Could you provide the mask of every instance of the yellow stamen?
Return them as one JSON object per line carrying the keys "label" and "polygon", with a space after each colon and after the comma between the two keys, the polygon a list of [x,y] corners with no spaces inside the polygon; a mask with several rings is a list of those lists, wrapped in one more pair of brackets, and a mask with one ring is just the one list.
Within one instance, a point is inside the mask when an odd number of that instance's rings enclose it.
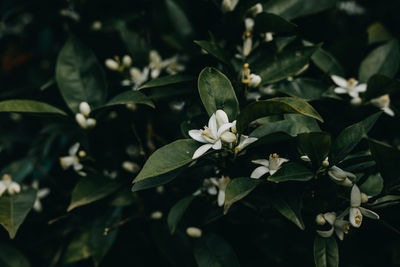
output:
{"label": "yellow stamen", "polygon": [[360,225],[362,221],[362,216],[359,214],[355,216],[355,221],[357,225]]}
{"label": "yellow stamen", "polygon": [[250,38],[251,36],[251,32],[247,31],[246,30],[245,35],[246,38]]}
{"label": "yellow stamen", "polygon": [[2,180],[6,181],[7,180],[11,180],[11,176],[9,174],[5,174],[2,176]]}
{"label": "yellow stamen", "polygon": [[273,153],[272,156],[274,158],[278,158],[279,156],[277,153]]}
{"label": "yellow stamen", "polygon": [[343,232],[346,234],[348,234],[348,233],[350,229],[350,224],[348,223],[344,228]]}
{"label": "yellow stamen", "polygon": [[348,83],[351,85],[353,85],[358,81],[354,78],[350,78],[349,80],[348,78]]}
{"label": "yellow stamen", "polygon": [[120,60],[119,56],[115,56],[114,58],[116,62],[117,61],[119,64]]}

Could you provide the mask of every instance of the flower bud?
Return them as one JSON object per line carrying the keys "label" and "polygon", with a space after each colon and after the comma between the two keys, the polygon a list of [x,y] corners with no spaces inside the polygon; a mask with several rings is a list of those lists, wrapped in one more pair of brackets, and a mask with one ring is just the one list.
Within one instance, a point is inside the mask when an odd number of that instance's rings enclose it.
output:
{"label": "flower bud", "polygon": [[88,117],[91,111],[91,109],[88,103],[86,102],[81,102],[79,106],[80,113],[81,113],[86,117]]}
{"label": "flower bud", "polygon": [[326,159],[322,162],[322,166],[324,167],[328,167],[329,166],[329,162],[328,159]]}
{"label": "flower bud", "polygon": [[87,127],[86,119],[84,115],[80,113],[77,113],[75,116],[76,121],[79,125],[81,128],[86,129]]}
{"label": "flower bud", "polygon": [[271,32],[266,32],[265,35],[264,41],[267,42],[271,42],[273,39],[273,33]]}
{"label": "flower bud", "polygon": [[194,238],[200,238],[202,235],[202,230],[196,227],[189,227],[186,229],[186,233],[191,237]]}
{"label": "flower bud", "polygon": [[162,218],[163,217],[163,213],[160,211],[153,211],[155,212],[151,213],[150,218],[154,220],[158,220]]}
{"label": "flower bud", "polygon": [[124,55],[122,59],[122,62],[125,67],[130,67],[132,63],[132,58],[128,55]]}
{"label": "flower bud", "polygon": [[257,4],[250,8],[249,10],[251,13],[253,17],[254,17],[260,13],[264,12],[263,11],[263,7],[261,3],[257,3]]}
{"label": "flower bud", "polygon": [[102,22],[100,21],[94,21],[91,26],[91,28],[93,31],[97,31],[101,30],[102,26]]}
{"label": "flower bud", "polygon": [[323,215],[324,214],[318,214],[315,219],[316,224],[319,225],[325,225],[326,221]]}
{"label": "flower bud", "polygon": [[91,118],[87,119],[86,122],[87,128],[92,128],[96,126],[97,121],[95,119]]}
{"label": "flower bud", "polygon": [[254,88],[259,86],[262,80],[260,76],[255,74],[251,74],[250,77],[250,81],[249,85],[250,87],[254,87]]}
{"label": "flower bud", "polygon": [[236,141],[236,135],[230,132],[224,132],[221,136],[221,140],[224,142],[228,143],[232,143]]}
{"label": "flower bud", "polygon": [[117,71],[119,68],[119,63],[116,61],[112,59],[106,59],[105,62],[105,66],[111,70]]}
{"label": "flower bud", "polygon": [[139,165],[133,162],[128,161],[124,161],[122,164],[122,168],[126,171],[133,173],[137,173],[139,171],[140,167]]}
{"label": "flower bud", "polygon": [[87,155],[85,151],[81,150],[78,152],[79,157],[84,158],[82,157],[86,157],[86,155]]}
{"label": "flower bud", "polygon": [[361,203],[367,203],[368,201],[368,197],[365,193],[361,193]]}
{"label": "flower bud", "polygon": [[255,22],[254,21],[252,18],[246,18],[245,21],[245,27],[246,31],[250,31],[251,32],[253,30]]}

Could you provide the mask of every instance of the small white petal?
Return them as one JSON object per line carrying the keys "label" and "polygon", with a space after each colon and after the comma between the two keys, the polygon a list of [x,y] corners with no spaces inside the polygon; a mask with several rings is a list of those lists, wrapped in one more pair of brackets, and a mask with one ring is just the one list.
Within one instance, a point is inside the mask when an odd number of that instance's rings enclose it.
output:
{"label": "small white petal", "polygon": [[132,63],[132,58],[128,55],[124,55],[122,59],[122,62],[125,67],[130,67]]}
{"label": "small white petal", "polygon": [[381,109],[388,115],[393,117],[395,114],[393,110],[388,107],[385,107]]}
{"label": "small white petal", "polygon": [[221,136],[223,133],[230,129],[233,125],[232,123],[226,123],[222,125],[218,128],[217,135],[217,137]]}
{"label": "small white petal", "polygon": [[258,167],[251,173],[250,177],[256,179],[258,179],[265,174],[269,172],[269,169],[267,167],[261,166],[259,167]]}
{"label": "small white petal", "polygon": [[65,170],[67,169],[74,164],[76,160],[75,157],[76,156],[64,156],[66,157],[61,157],[60,159],[60,163],[61,167]]}
{"label": "small white petal", "polygon": [[216,150],[220,150],[222,148],[222,144],[221,140],[217,140],[213,146],[211,147]]}
{"label": "small white petal", "polygon": [[202,134],[203,130],[190,130],[188,133],[190,137],[191,137],[195,140],[202,143],[209,143],[203,138]]}
{"label": "small white petal", "polygon": [[86,119],[84,115],[80,113],[77,113],[75,116],[76,121],[79,125],[81,128],[85,129],[87,128]]}
{"label": "small white petal", "polygon": [[221,207],[224,205],[225,199],[225,191],[223,190],[219,190],[218,195],[218,206]]}
{"label": "small white petal", "polygon": [[246,57],[251,53],[252,49],[252,38],[250,37],[246,37],[243,43],[243,55]]}
{"label": "small white petal", "polygon": [[332,75],[331,78],[337,86],[344,88],[347,88],[348,84],[347,80],[343,78],[336,75]]}
{"label": "small white petal", "polygon": [[110,69],[110,70],[114,70],[114,71],[119,69],[119,63],[116,61],[112,59],[106,59],[105,63],[106,67]]}
{"label": "small white petal", "polygon": [[79,149],[80,145],[80,143],[78,142],[76,143],[72,146],[70,147],[69,151],[69,155],[71,156],[75,156],[77,153]]}
{"label": "small white petal", "polygon": [[359,208],[350,208],[349,218],[350,222],[353,227],[358,228],[361,226],[362,220],[362,214]]}
{"label": "small white petal", "polygon": [[369,218],[374,219],[378,219],[380,218],[378,214],[368,209],[362,208],[364,207],[359,207],[360,210],[363,215]]}
{"label": "small white petal", "polygon": [[331,225],[334,225],[336,218],[336,213],[332,212],[328,212],[328,213],[323,214],[324,219]]}
{"label": "small white petal", "polygon": [[229,123],[229,120],[227,114],[222,110],[217,110],[215,114],[216,114],[216,119],[218,128],[219,128],[223,125]]}
{"label": "small white petal", "polygon": [[163,217],[163,213],[160,211],[155,211],[151,213],[150,218],[154,220],[158,220],[162,218]]}
{"label": "small white petal", "polygon": [[300,157],[301,159],[302,160],[306,162],[311,162],[311,159],[306,155],[304,155]]}
{"label": "small white petal", "polygon": [[255,88],[259,86],[262,80],[262,79],[259,75],[253,74],[251,74],[250,77],[250,82],[249,86]]}
{"label": "small white petal", "polygon": [[227,143],[231,143],[236,142],[236,135],[230,132],[225,132],[220,136],[222,137],[220,137],[223,142]]}
{"label": "small white petal", "polygon": [[208,151],[213,145],[214,144],[205,144],[201,146],[200,146],[194,153],[192,157],[192,159],[196,159],[198,158]]}
{"label": "small white petal", "polygon": [[96,126],[97,122],[94,118],[88,118],[86,121],[87,128],[92,128]]}
{"label": "small white petal", "polygon": [[250,18],[246,18],[244,22],[245,23],[245,27],[246,31],[250,31],[249,32],[253,31],[254,26],[255,24],[254,19]]}
{"label": "small white petal", "polygon": [[360,93],[365,92],[366,92],[367,88],[367,84],[363,83],[364,84],[360,84],[355,87],[355,90]]}
{"label": "small white petal", "polygon": [[36,212],[41,212],[43,209],[41,202],[39,199],[36,199],[34,203],[33,208]]}
{"label": "small white petal", "polygon": [[334,90],[335,93],[338,94],[346,94],[347,92],[347,90],[343,88],[339,87],[336,87]]}
{"label": "small white petal", "polygon": [[50,194],[50,189],[48,188],[43,188],[39,190],[38,189],[37,196],[40,200],[41,199],[45,197]]}
{"label": "small white petal", "polygon": [[252,160],[252,163],[262,165],[266,167],[269,167],[269,160],[265,159],[258,159],[256,160]]}
{"label": "small white petal", "polygon": [[217,139],[218,127],[217,128],[216,116],[214,112],[210,118],[208,124],[208,128],[210,129],[212,137],[215,139]]}
{"label": "small white petal", "polygon": [[351,191],[351,199],[350,204],[351,202],[351,207],[360,207],[361,203],[361,193],[359,187],[355,184],[354,184]]}
{"label": "small white petal", "polygon": [[202,235],[202,230],[196,227],[188,227],[186,230],[187,235],[188,235],[193,238],[200,238]]}

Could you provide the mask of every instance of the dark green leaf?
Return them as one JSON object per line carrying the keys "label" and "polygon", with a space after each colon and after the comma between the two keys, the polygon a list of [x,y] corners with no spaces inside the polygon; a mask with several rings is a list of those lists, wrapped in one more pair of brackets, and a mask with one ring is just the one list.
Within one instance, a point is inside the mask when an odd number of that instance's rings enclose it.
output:
{"label": "dark green leaf", "polygon": [[275,196],[271,201],[271,202],[275,209],[285,217],[291,221],[295,224],[302,230],[304,230],[305,226],[301,217],[300,210],[301,205],[301,201],[300,201],[293,196]]}
{"label": "dark green leaf", "polygon": [[229,58],[224,50],[219,47],[215,42],[212,42],[200,40],[198,41],[194,41],[194,42],[210,54],[222,62],[228,65],[231,64],[228,62],[230,62]]}
{"label": "dark green leaf", "polygon": [[144,39],[137,33],[129,29],[127,25],[126,26],[126,22],[121,20],[116,23],[116,27],[125,46],[129,53],[133,58],[134,59],[136,64],[141,65],[148,64],[148,51],[146,43]]}
{"label": "dark green leaf", "polygon": [[141,181],[135,183],[132,188],[132,192],[136,192],[138,191],[156,187],[167,183],[173,180],[179,176],[182,172],[184,170],[184,166],[180,168],[158,176],[152,177],[149,179],[145,179]]}
{"label": "dark green leaf", "polygon": [[184,11],[174,0],[166,0],[166,10],[172,23],[172,25],[177,33],[182,37],[180,38],[189,38],[192,36],[193,32],[192,26]]}
{"label": "dark green leaf", "polygon": [[195,80],[194,76],[188,75],[182,75],[179,74],[175,75],[171,75],[159,77],[151,80],[140,87],[139,90],[147,88],[160,87],[168,85],[189,82]]}
{"label": "dark green leaf", "polygon": [[367,133],[371,130],[373,126],[378,119],[381,114],[381,112],[374,114],[367,118],[362,121],[348,127],[343,130],[336,139],[332,146],[331,153],[331,164],[335,164],[338,163],[346,157],[348,153],[350,153],[358,144],[362,139],[367,137]]}
{"label": "dark green leaf", "polygon": [[81,178],[79,182],[78,182],[73,190],[70,204],[67,210],[68,212],[80,206],[86,205],[90,203],[94,202],[107,196],[116,191],[120,186],[117,182],[105,177],[100,176],[96,177],[87,177]]}
{"label": "dark green leaf", "polygon": [[319,81],[308,78],[298,78],[291,81],[286,81],[281,83],[273,88],[278,91],[294,97],[298,97],[308,101],[312,100],[316,100],[321,98],[324,92],[328,91],[328,86]]}
{"label": "dark green leaf", "polygon": [[331,144],[331,138],[329,134],[325,132],[314,132],[312,133],[307,133],[299,134],[297,138],[298,138],[298,145],[299,149],[303,155],[307,155],[310,159],[313,165],[315,170],[319,168],[324,160],[328,156]]}
{"label": "dark green leaf", "polygon": [[69,244],[65,252],[63,260],[64,263],[70,263],[79,261],[85,259],[90,258],[91,254],[89,247],[90,232],[89,231],[85,231],[79,233],[75,235]]}
{"label": "dark green leaf", "polygon": [[239,105],[236,96],[235,92],[229,79],[223,74],[215,68],[208,67],[203,69],[199,76],[198,81],[198,87],[200,96],[204,106],[209,116],[210,116],[214,113],[219,109],[221,109],[225,111],[231,121],[235,119],[239,111]]}
{"label": "dark green leaf", "polygon": [[19,228],[32,208],[36,197],[36,190],[30,189],[31,190],[22,191],[21,193],[9,196],[10,195],[3,195],[0,199],[0,223],[8,232],[11,239],[14,238]]}
{"label": "dark green leaf", "polygon": [[311,58],[313,62],[314,62],[316,66],[326,73],[330,75],[337,75],[341,77],[345,76],[344,75],[344,71],[343,68],[333,55],[327,51],[321,48],[319,48],[312,56]]}
{"label": "dark green leaf", "polygon": [[63,111],[57,108],[46,103],[30,100],[6,100],[0,102],[0,112],[11,112],[32,113],[53,114],[64,115],[68,115]]}
{"label": "dark green leaf", "polygon": [[238,201],[242,199],[254,190],[256,187],[262,180],[244,177],[240,178],[236,178],[234,179],[227,185],[225,193],[225,200],[224,213],[226,214],[231,206],[233,204]]}
{"label": "dark green leaf", "polygon": [[335,238],[334,237],[326,238],[321,237],[317,235],[314,241],[314,259],[316,267],[338,267],[339,265],[339,255],[337,243]]}
{"label": "dark green leaf", "polygon": [[361,192],[365,193],[366,194],[371,197],[374,197],[378,195],[382,192],[384,186],[384,182],[383,179],[379,173],[375,174],[373,174],[368,177],[367,179],[360,187]]}
{"label": "dark green leaf", "polygon": [[309,104],[305,101],[301,99],[292,97],[278,97],[270,99],[259,101],[252,103],[244,108],[239,115],[237,119],[237,128],[239,133],[241,133],[245,130],[249,123],[259,118],[274,115],[290,113],[295,113],[304,115],[309,117],[314,118],[323,122],[323,120],[315,109]]}
{"label": "dark green leaf", "polygon": [[279,33],[289,33],[295,31],[297,26],[294,24],[277,15],[268,13],[261,13],[256,16],[255,20],[255,24],[254,31],[258,33],[264,33],[268,32]]}
{"label": "dark green leaf", "polygon": [[177,226],[186,210],[194,199],[196,197],[192,195],[189,196],[184,198],[179,201],[173,206],[169,212],[167,222],[168,222],[168,226],[170,230],[170,231],[172,235],[175,231]]}
{"label": "dark green leaf", "polygon": [[308,181],[312,179],[313,177],[313,173],[303,165],[295,163],[286,163],[282,165],[282,166],[275,174],[269,177],[268,178],[269,181],[275,182],[296,181]]}
{"label": "dark green leaf", "polygon": [[148,159],[142,169],[133,182],[136,183],[152,177],[158,176],[167,173],[185,165],[193,161],[192,156],[199,146],[199,143],[194,140],[190,139],[181,139],[160,148],[153,153]]}
{"label": "dark green leaf", "polygon": [[5,243],[0,243],[0,266],[5,267],[29,267],[31,266],[29,262],[25,256],[17,249]]}
{"label": "dark green leaf", "polygon": [[368,38],[368,44],[370,44],[388,41],[394,38],[393,37],[392,35],[386,28],[383,24],[379,22],[376,22],[372,24],[367,28]]}
{"label": "dark green leaf", "polygon": [[385,94],[391,94],[400,90],[400,82],[399,80],[390,78],[386,76],[380,74],[376,74],[371,77],[368,81],[367,91],[363,94],[363,98],[367,100],[381,96]]}
{"label": "dark green leaf", "polygon": [[393,78],[396,73],[397,73],[399,66],[400,57],[398,41],[397,40],[393,40],[381,46],[380,46],[372,51],[362,62],[360,66],[359,73],[359,80],[362,82],[367,82],[369,78],[376,74],[382,74]]}
{"label": "dark green leaf", "polygon": [[153,102],[145,95],[142,93],[138,91],[134,91],[130,90],[122,93],[114,97],[103,106],[104,107],[117,105],[134,104],[145,104],[153,108],[155,107]]}

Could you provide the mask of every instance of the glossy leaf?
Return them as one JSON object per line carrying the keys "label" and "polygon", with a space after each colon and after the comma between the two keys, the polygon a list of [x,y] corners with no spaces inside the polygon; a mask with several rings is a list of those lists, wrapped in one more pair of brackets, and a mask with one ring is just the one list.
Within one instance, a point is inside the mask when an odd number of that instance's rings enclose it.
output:
{"label": "glossy leaf", "polygon": [[177,227],[177,226],[181,219],[183,215],[193,200],[194,200],[195,196],[191,195],[189,196],[184,198],[180,200],[170,209],[167,220],[169,229],[172,235],[174,233]]}
{"label": "glossy leaf", "polygon": [[278,91],[286,94],[290,96],[295,97],[301,98],[308,101],[320,99],[327,90],[329,89],[327,85],[319,81],[313,79],[307,78],[298,78],[291,81],[280,82],[277,86],[273,88]]}
{"label": "glossy leaf", "polygon": [[305,230],[305,226],[300,213],[300,207],[301,203],[299,200],[292,196],[288,197],[282,196],[275,196],[271,201],[271,202],[273,206],[278,212],[298,226],[301,230]]}
{"label": "glossy leaf", "polygon": [[5,267],[29,267],[31,266],[29,262],[25,256],[16,248],[11,246],[11,245],[4,243],[0,243],[0,266]]}
{"label": "glossy leaf", "polygon": [[307,133],[299,134],[297,138],[298,140],[298,145],[299,149],[303,155],[307,155],[310,159],[312,163],[315,170],[319,168],[324,160],[328,155],[330,149],[331,143],[331,138],[329,134],[325,132],[315,132],[311,133]]}
{"label": "glossy leaf", "polygon": [[320,12],[327,9],[335,6],[337,0],[308,0],[304,1],[294,0],[273,0],[267,2],[264,6],[264,11],[276,14],[284,17],[291,20],[292,19]]}
{"label": "glossy leaf", "polygon": [[322,48],[319,48],[312,56],[311,58],[315,65],[319,68],[326,73],[330,75],[337,75],[341,77],[345,76],[344,75],[344,71],[343,68],[333,55],[329,52]]}
{"label": "glossy leaf", "polygon": [[171,23],[176,32],[182,37],[180,38],[189,38],[192,36],[193,32],[192,26],[190,22],[183,9],[173,0],[165,0],[166,6],[166,11],[172,23]]}
{"label": "glossy leaf", "polygon": [[85,177],[80,179],[73,190],[70,204],[67,210],[68,212],[78,207],[92,203],[105,197],[116,191],[120,186],[117,182],[108,178],[99,176],[97,177]]}
{"label": "glossy leaf", "polygon": [[313,173],[303,165],[296,163],[290,163],[290,162],[282,165],[282,167],[273,175],[269,177],[268,176],[268,181],[276,182],[297,181],[308,181],[312,179],[313,177]]}
{"label": "glossy leaf", "polygon": [[116,22],[116,27],[125,46],[134,60],[137,65],[143,65],[148,63],[148,49],[145,40],[136,32],[130,29],[125,21],[120,20]]}
{"label": "glossy leaf", "polygon": [[178,74],[174,75],[170,75],[159,77],[156,78],[151,80],[140,87],[139,90],[145,89],[146,88],[161,87],[174,84],[183,83],[192,81],[196,80],[194,79],[196,78],[190,75],[185,75]]}
{"label": "glossy leaf", "polygon": [[372,51],[362,62],[360,66],[359,73],[359,80],[362,82],[367,82],[369,78],[376,74],[381,74],[385,75],[389,77],[394,77],[398,70],[399,66],[400,56],[399,46],[397,40],[393,40],[381,46],[380,46]]}
{"label": "glossy leaf", "polygon": [[230,62],[229,58],[225,51],[221,48],[215,42],[211,42],[202,40],[196,40],[198,41],[193,41],[211,55],[215,57],[215,58],[228,65],[231,64],[228,62]]}
{"label": "glossy leaf", "polygon": [[329,238],[325,238],[318,236],[317,235],[314,241],[314,259],[316,267],[338,267],[339,265],[339,255],[338,248],[336,240],[333,236]]}
{"label": "glossy leaf", "polygon": [[70,37],[61,50],[58,56],[56,67],[56,79],[60,92],[68,106],[74,113],[79,112],[79,104],[85,101],[95,108],[99,107],[105,102],[107,95],[107,84],[103,70],[96,57],[93,52],[74,37]]}
{"label": "glossy leaf", "polygon": [[393,37],[392,35],[386,28],[383,24],[379,22],[376,22],[372,24],[367,28],[368,38],[368,44],[370,44],[382,42],[391,40]]}
{"label": "glossy leaf", "polygon": [[361,184],[360,188],[361,192],[365,193],[366,194],[370,197],[374,197],[378,195],[382,192],[384,185],[384,181],[380,174],[378,172],[377,174],[373,174],[369,176],[363,184]]}
{"label": "glossy leaf", "polygon": [[36,197],[36,190],[31,189],[23,191],[18,194],[12,195],[3,195],[0,199],[0,223],[8,232],[11,239],[14,238],[19,228],[32,208]]}
{"label": "glossy leaf", "polygon": [[294,24],[277,15],[269,13],[261,13],[256,16],[255,20],[255,24],[254,31],[260,33],[272,32],[275,33],[289,33],[295,31],[297,26]]}
{"label": "glossy leaf", "polygon": [[362,121],[348,127],[343,130],[335,140],[332,146],[331,153],[332,157],[331,158],[331,164],[335,164],[338,163],[346,157],[359,143],[362,139],[367,137],[367,134],[372,128],[382,113],[380,112],[370,116]]}
{"label": "glossy leaf", "polygon": [[236,117],[239,111],[239,105],[236,96],[235,92],[229,79],[223,74],[215,68],[208,67],[203,69],[199,76],[198,82],[198,86],[200,97],[207,112],[210,117],[214,113],[219,109],[224,110],[227,114],[230,120],[233,121]]}
{"label": "glossy leaf", "polygon": [[138,91],[134,91],[130,90],[119,94],[106,103],[103,107],[118,105],[133,104],[144,104],[149,106],[153,108],[155,107],[154,104],[147,96],[142,93]]}
{"label": "glossy leaf", "polygon": [[181,174],[185,167],[181,167],[181,168],[169,172],[155,177],[151,177],[150,179],[145,179],[141,181],[137,182],[136,181],[132,187],[132,192],[135,192],[147,189],[156,187],[168,183],[176,178]]}
{"label": "glossy leaf", "polygon": [[262,180],[244,177],[240,177],[242,178],[236,178],[234,179],[227,185],[225,193],[225,198],[224,213],[226,214],[231,206],[233,204],[238,201],[242,199],[254,190],[257,186]]}
{"label": "glossy leaf", "polygon": [[314,118],[322,122],[323,120],[316,110],[309,104],[305,101],[301,99],[292,97],[279,97],[255,102],[247,106],[242,110],[237,119],[237,128],[239,133],[241,133],[245,130],[249,123],[261,117],[266,117],[266,116],[282,114],[291,113],[295,113]]}
{"label": "glossy leaf", "polygon": [[0,102],[0,112],[16,112],[27,113],[44,114],[48,114],[67,115],[65,112],[57,108],[46,103],[41,102],[32,100],[6,100]]}
{"label": "glossy leaf", "polygon": [[367,91],[363,94],[363,98],[367,100],[374,98],[379,97],[385,94],[391,94],[400,91],[400,81],[396,79],[393,79],[384,75],[378,74],[376,74],[371,77],[368,81]]}
{"label": "glossy leaf", "polygon": [[89,231],[85,231],[83,232],[77,233],[72,239],[66,249],[65,254],[64,252],[63,262],[66,263],[70,263],[79,261],[85,259],[90,258],[91,254],[89,247],[90,232]]}
{"label": "glossy leaf", "polygon": [[152,177],[158,176],[167,173],[185,165],[193,161],[192,157],[194,153],[200,145],[197,141],[190,139],[181,139],[160,148],[153,153],[148,159],[142,169],[133,182],[136,183]]}

